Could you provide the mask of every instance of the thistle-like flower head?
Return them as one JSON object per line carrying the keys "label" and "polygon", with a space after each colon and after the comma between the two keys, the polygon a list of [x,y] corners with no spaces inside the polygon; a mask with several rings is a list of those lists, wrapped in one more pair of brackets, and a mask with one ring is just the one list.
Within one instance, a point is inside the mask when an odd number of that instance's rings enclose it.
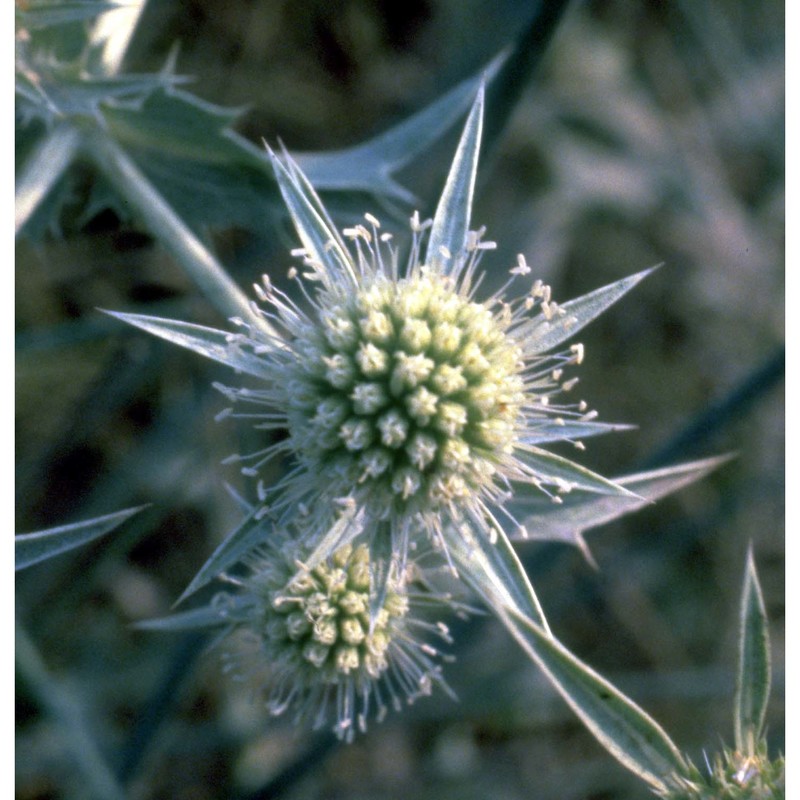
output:
{"label": "thistle-like flower head", "polygon": [[309,722],[316,728],[326,727],[333,717],[333,731],[341,738],[351,740],[357,729],[363,731],[371,714],[381,720],[390,706],[399,710],[403,703],[431,693],[434,683],[452,695],[440,673],[443,656],[430,640],[451,641],[444,623],[420,617],[418,605],[461,611],[466,609],[425,583],[419,566],[410,563],[402,576],[393,570],[387,578],[386,590],[378,611],[370,618],[370,588],[374,566],[365,544],[341,546],[328,560],[309,570],[297,557],[307,551],[298,541],[279,533],[266,545],[246,555],[247,574],[242,578],[227,578],[239,587],[237,594],[219,594],[214,607],[255,645],[255,657],[245,649],[226,650],[227,669],[244,678],[252,668],[258,681],[267,669],[266,708],[273,714],[293,713],[296,722]]}
{"label": "thistle-like flower head", "polygon": [[[520,255],[504,288],[481,299],[479,265],[482,254],[496,245],[483,240],[483,230],[469,231],[468,218],[481,123],[480,100],[473,109],[435,219],[426,223],[411,217],[411,249],[403,264],[391,239],[373,215],[339,235],[298,166],[287,156],[274,159],[276,175],[304,247],[293,252],[303,263],[289,273],[299,284],[298,301],[278,289],[268,277],[256,287],[261,315],[274,331],[269,337],[248,324],[245,340],[261,355],[268,383],[260,389],[224,388],[225,393],[252,418],[263,405],[260,427],[286,431],[289,436],[268,449],[240,457],[246,472],[256,475],[262,464],[281,452],[292,455],[297,466],[289,479],[264,494],[272,512],[282,519],[302,506],[331,509],[343,504],[355,512],[341,539],[326,537],[335,517],[318,511],[315,539],[323,544],[312,560],[326,557],[334,546],[366,533],[374,553],[390,553],[403,564],[409,543],[423,532],[436,542],[443,542],[448,529],[467,523],[493,539],[505,526],[522,527],[506,512],[502,524],[498,519],[515,482],[536,487],[553,496],[576,487],[613,494],[625,490],[539,447],[538,442],[570,437],[571,431],[596,432],[584,403],[560,403],[558,397],[576,382],[564,379],[563,370],[583,358],[580,344],[545,355],[542,340],[562,338],[581,321],[551,300],[549,287],[527,278],[530,269]],[[506,296],[513,283],[518,290],[513,299]]]}
{"label": "thistle-like flower head", "polygon": [[[263,518],[285,528],[300,514],[309,513],[307,565],[313,569],[343,545],[366,542],[372,559],[403,570],[410,547],[421,539],[432,541],[447,554],[500,538],[512,562],[508,537],[526,535],[509,501],[520,488],[549,496],[556,502],[573,489],[631,499],[630,491],[540,446],[557,440],[581,446],[580,439],[618,429],[595,421],[584,403],[561,400],[577,380],[564,371],[583,360],[582,345],[559,346],[638,282],[646,273],[635,275],[561,306],[552,301],[549,287],[528,277],[531,271],[522,255],[518,256],[502,289],[482,293],[481,257],[496,245],[484,240],[484,230],[470,230],[470,212],[481,133],[483,98],[482,89],[470,114],[433,220],[423,221],[414,213],[407,257],[371,213],[364,223],[338,231],[299,166],[287,155],[272,156],[277,180],[302,246],[292,253],[300,262],[290,270],[296,291],[284,292],[267,276],[255,286],[258,302],[234,334],[182,323],[132,315],[118,315],[138,326],[225,363],[258,380],[245,386],[218,386],[232,404],[219,415],[246,418],[264,432],[264,448],[230,458],[257,479],[266,462],[285,457],[291,470],[271,487],[259,482],[260,509],[213,557],[189,589],[210,580],[266,534]],[[371,613],[376,613],[385,595],[386,568],[371,590]],[[464,564],[463,552],[451,561]]]}
{"label": "thistle-like flower head", "polygon": [[[377,264],[368,262],[361,288],[352,294],[334,288],[316,295],[318,325],[304,325],[293,338],[295,352],[279,368],[291,378],[284,386],[280,405],[286,408],[292,446],[316,484],[338,496],[352,495],[375,518],[433,512],[491,488],[493,477],[512,448],[524,400],[524,382],[519,373],[521,350],[503,331],[508,322],[469,298],[468,293],[454,289],[452,280],[419,268],[397,281],[373,269]],[[364,229],[353,231],[369,249],[374,237]]]}

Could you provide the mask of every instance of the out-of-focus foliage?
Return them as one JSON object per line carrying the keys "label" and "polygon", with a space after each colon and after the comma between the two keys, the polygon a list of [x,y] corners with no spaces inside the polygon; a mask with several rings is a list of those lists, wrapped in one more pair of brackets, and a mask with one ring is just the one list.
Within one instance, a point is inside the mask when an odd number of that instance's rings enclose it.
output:
{"label": "out-of-focus foliage", "polygon": [[[586,329],[580,393],[609,422],[637,424],[639,431],[615,435],[613,450],[587,441],[586,463],[608,475],[639,465],[643,471],[711,452],[738,452],[729,466],[680,494],[591,535],[595,572],[573,548],[532,542],[519,548],[558,638],[647,709],[698,764],[729,729],[738,628],[728,611],[738,602],[742,556],[752,538],[770,627],[773,676],[766,728],[773,753],[783,749],[783,400],[779,381],[783,335],[783,5],[725,0],[632,6],[622,1],[573,5],[533,76],[519,73],[517,98],[489,96],[487,117],[509,120],[482,159],[473,220],[502,245],[491,257],[499,285],[519,251],[560,301],[657,263],[666,264],[607,316]],[[134,798],[226,798],[267,792],[282,797],[386,796],[386,786],[408,798],[530,797],[642,797],[642,785],[609,759],[499,627],[481,619],[457,627],[458,660],[447,672],[461,702],[432,697],[344,749],[294,738],[280,721],[266,719],[241,686],[220,678],[217,651],[200,656],[201,640],[132,629],[130,622],[168,615],[172,603],[243,511],[224,486],[245,494],[236,472],[217,465],[226,454],[247,448],[250,431],[212,423],[223,402],[208,384],[223,372],[168,345],[130,334],[95,308],[117,308],[220,326],[223,322],[84,156],[44,201],[36,245],[20,239],[17,268],[17,529],[38,530],[148,502],[153,505],[111,536],[18,574],[19,617],[51,675],[78,705],[101,755]],[[262,137],[297,151],[346,151],[403,122],[483,67],[523,31],[531,12],[524,4],[418,0],[403,7],[352,0],[296,6],[272,2],[207,3],[148,5],[120,74],[161,76],[153,104],[167,95],[202,98],[202,109],[239,108],[234,130],[255,164]],[[244,182],[245,199],[222,194],[203,200],[204,237],[244,288],[266,270],[279,276],[294,240]],[[29,799],[85,797],[85,784],[59,729],[25,680],[19,681],[17,795]],[[429,215],[455,142],[454,136],[395,174]],[[178,166],[199,205],[215,174],[195,148],[183,161],[149,163],[143,130],[124,127],[140,167],[156,180]],[[344,206],[336,193],[324,197],[341,223],[368,208],[402,217],[414,209],[401,198],[359,198],[357,207]],[[43,123],[34,119],[17,140],[20,164],[42,140]],[[109,128],[132,112],[118,99],[107,113]],[[174,74],[195,76],[192,85],[173,86]],[[48,223],[58,204],[58,236]]]}
{"label": "out-of-focus foliage", "polygon": [[15,570],[23,569],[88,543],[108,533],[141,509],[128,509],[93,519],[36,532],[15,535]]}
{"label": "out-of-focus foliage", "polygon": [[[243,109],[222,107],[176,87],[192,78],[175,74],[175,50],[159,71],[125,74],[106,57],[110,41],[133,34],[138,16],[118,19],[127,9],[103,2],[53,3],[48,0],[33,0],[17,12],[16,42],[17,146],[24,172],[17,203],[32,215],[18,222],[29,235],[41,236],[45,229],[57,227],[61,212],[56,201],[66,199],[61,191],[37,210],[26,201],[26,191],[45,193],[38,185],[57,180],[69,164],[63,163],[54,175],[52,160],[41,151],[69,125],[78,132],[77,147],[92,161],[98,156],[84,130],[95,126],[101,139],[108,138],[129,155],[161,195],[191,228],[216,230],[234,225],[268,235],[276,198],[272,169],[264,148],[256,146],[233,129]],[[300,159],[316,188],[354,190],[409,202],[415,197],[391,176],[443,134],[467,107],[482,75],[461,82],[435,102],[374,139],[336,153],[310,153]],[[78,220],[84,222],[109,207],[124,221],[129,221],[130,199],[118,185],[116,195],[102,182],[97,182]],[[493,77],[503,59],[496,59],[486,66],[485,77]],[[104,17],[113,19],[104,29]],[[131,4],[144,8],[144,0]]]}

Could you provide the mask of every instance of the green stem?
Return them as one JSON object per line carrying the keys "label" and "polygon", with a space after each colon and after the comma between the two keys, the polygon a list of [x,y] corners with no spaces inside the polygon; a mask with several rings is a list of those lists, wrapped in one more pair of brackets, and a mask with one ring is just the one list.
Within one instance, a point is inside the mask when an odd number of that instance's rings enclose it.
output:
{"label": "green stem", "polygon": [[20,676],[45,712],[59,722],[64,733],[64,742],[72,752],[74,762],[81,771],[86,780],[87,795],[102,800],[125,800],[125,793],[117,781],[88,731],[83,711],[76,699],[65,686],[60,685],[49,673],[36,647],[22,626],[17,622],[15,647],[16,666]]}
{"label": "green stem", "polygon": [[15,191],[15,236],[19,234],[22,228],[68,167],[72,161],[80,140],[80,132],[67,123],[62,123],[53,128],[28,158],[16,180]]}
{"label": "green stem", "polygon": [[230,278],[221,265],[151,183],[129,155],[102,131],[96,129],[87,136],[84,149],[87,156],[133,207],[146,224],[148,229],[176,259],[210,302],[227,318],[238,317],[271,335],[276,334],[266,321],[253,311],[249,299]]}

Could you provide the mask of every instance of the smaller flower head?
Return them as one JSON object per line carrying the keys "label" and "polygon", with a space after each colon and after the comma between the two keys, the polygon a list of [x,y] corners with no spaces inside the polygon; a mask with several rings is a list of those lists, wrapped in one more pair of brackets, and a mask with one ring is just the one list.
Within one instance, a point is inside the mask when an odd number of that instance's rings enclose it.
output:
{"label": "smaller flower head", "polygon": [[[266,666],[270,673],[270,687],[266,694],[266,708],[276,716],[292,709],[296,722],[309,721],[316,730],[334,719],[333,730],[339,738],[351,741],[357,728],[364,732],[370,713],[381,721],[390,705],[399,711],[404,697],[408,703],[430,693],[435,682],[451,694],[441,675],[442,654],[424,640],[432,635],[449,642],[447,628],[441,623],[432,623],[416,616],[418,604],[447,603],[453,608],[461,608],[426,585],[414,589],[409,581],[415,568],[410,563],[405,575],[390,574],[377,612],[370,606],[376,602],[370,595],[374,569],[366,545],[343,545],[328,560],[309,570],[298,560],[303,546],[285,536],[277,535],[275,541],[246,557],[247,577],[232,579],[241,589],[239,596],[218,595],[217,607],[256,644],[257,673]],[[228,668],[243,673],[242,653],[227,652]]]}

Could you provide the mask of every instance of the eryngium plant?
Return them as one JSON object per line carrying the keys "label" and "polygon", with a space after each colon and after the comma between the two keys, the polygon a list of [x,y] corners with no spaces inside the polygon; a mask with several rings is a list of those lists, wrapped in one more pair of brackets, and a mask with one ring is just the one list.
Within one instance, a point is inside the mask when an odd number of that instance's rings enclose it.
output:
{"label": "eryngium plant", "polygon": [[[410,546],[427,539],[448,554],[464,546],[466,529],[481,541],[501,542],[504,553],[511,551],[508,536],[526,536],[524,525],[507,507],[516,490],[541,490],[557,504],[574,489],[629,501],[637,497],[631,491],[541,446],[554,441],[573,442],[622,427],[596,422],[584,403],[561,399],[577,381],[563,372],[583,359],[582,345],[559,346],[644,277],[644,271],[559,307],[541,281],[524,282],[531,270],[520,255],[504,288],[482,295],[480,257],[495,245],[468,227],[482,126],[482,89],[470,114],[433,220],[422,223],[415,213],[408,256],[404,259],[372,214],[361,224],[338,232],[308,180],[288,155],[272,157],[277,179],[302,246],[293,253],[303,262],[289,271],[298,284],[298,300],[292,299],[267,277],[255,288],[258,299],[248,320],[236,320],[238,332],[224,332],[182,322],[120,313],[124,320],[223,363],[256,380],[255,384],[218,387],[233,404],[220,415],[247,418],[266,431],[264,448],[232,457],[254,478],[271,459],[289,457],[292,467],[282,480],[268,487],[259,482],[260,505],[205,565],[186,592],[197,589],[266,537],[271,522],[285,528],[301,513],[313,508],[305,538],[310,545],[307,564],[311,569],[349,542],[366,542],[375,562],[395,561],[402,573]],[[373,613],[381,606],[389,569],[376,570],[371,595]]]}
{"label": "eryngium plant", "polygon": [[[438,651],[411,633],[425,630],[411,610],[422,601],[464,610],[424,582],[413,603],[408,585],[421,553],[431,548],[502,620],[600,740],[654,786],[665,786],[661,776],[684,770],[684,761],[665,733],[635,705],[571,655],[555,640],[510,540],[556,537],[584,547],[582,532],[674,490],[716,467],[716,459],[609,480],[542,446],[553,442],[570,443],[625,427],[597,422],[584,403],[564,400],[576,381],[563,372],[583,360],[583,346],[563,343],[647,275],[645,271],[559,306],[541,280],[524,283],[531,270],[519,255],[503,288],[482,294],[481,256],[495,246],[469,225],[481,133],[483,90],[471,111],[433,220],[424,222],[414,213],[406,258],[374,216],[339,233],[307,178],[289,155],[272,156],[276,177],[302,246],[292,253],[301,263],[288,271],[298,290],[293,299],[266,276],[255,288],[258,300],[231,333],[173,320],[118,313],[120,319],[227,365],[252,380],[248,385],[218,386],[232,405],[218,415],[249,420],[265,435],[262,449],[229,458],[257,481],[258,502],[194,577],[183,597],[218,577],[237,583],[240,590],[225,601],[149,624],[158,629],[228,624],[255,637],[261,665],[273,668],[266,706],[275,713],[291,708],[297,718],[322,726],[332,713],[335,733],[346,739],[365,724],[370,709],[427,693],[441,678]],[[264,467],[276,459],[289,461],[289,471],[271,486],[263,480]],[[246,577],[236,577],[236,562],[244,562]]]}
{"label": "eryngium plant", "polygon": [[770,759],[766,739],[765,722],[771,684],[771,664],[767,614],[751,548],[748,553],[740,604],[739,657],[734,704],[734,748],[726,747],[711,759],[706,758],[705,769],[698,768],[689,761],[686,773],[673,776],[659,795],[667,800],[782,800],[785,796],[785,761],[783,755]]}

